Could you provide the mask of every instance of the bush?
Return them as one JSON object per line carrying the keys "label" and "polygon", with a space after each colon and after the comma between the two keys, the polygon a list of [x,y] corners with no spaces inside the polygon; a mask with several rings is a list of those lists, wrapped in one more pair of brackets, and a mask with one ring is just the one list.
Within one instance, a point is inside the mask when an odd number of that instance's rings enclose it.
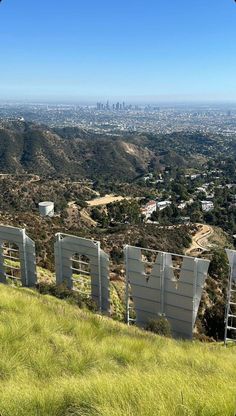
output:
{"label": "bush", "polygon": [[122,249],[116,246],[114,246],[110,252],[110,256],[112,261],[117,264],[121,264],[124,260],[124,255],[123,250],[120,250]]}
{"label": "bush", "polygon": [[225,302],[223,299],[219,299],[210,307],[206,309],[203,318],[203,325],[205,329],[206,335],[213,338],[218,341],[224,339],[225,324],[224,320],[225,316]]}
{"label": "bush", "polygon": [[204,334],[194,334],[194,339],[195,339],[201,342],[206,343],[212,343],[217,341],[212,337],[210,337]]}
{"label": "bush", "polygon": [[58,286],[54,283],[47,283],[41,282],[36,285],[36,287],[40,294],[44,294],[44,295],[48,294],[52,296],[54,296],[59,299],[64,299],[70,302],[71,303],[75,304],[80,308],[87,308],[90,310],[95,312],[97,309],[97,307],[94,301],[89,297],[83,295],[71,289],[68,289],[64,283]]}
{"label": "bush", "polygon": [[225,286],[228,283],[229,269],[228,261],[226,253],[224,250],[215,250],[214,249],[209,268],[209,275],[213,278],[217,280],[220,280]]}
{"label": "bush", "polygon": [[171,331],[171,326],[169,321],[168,321],[164,316],[157,319],[150,319],[146,327],[146,330],[150,331],[156,334],[167,337],[171,337],[172,336]]}

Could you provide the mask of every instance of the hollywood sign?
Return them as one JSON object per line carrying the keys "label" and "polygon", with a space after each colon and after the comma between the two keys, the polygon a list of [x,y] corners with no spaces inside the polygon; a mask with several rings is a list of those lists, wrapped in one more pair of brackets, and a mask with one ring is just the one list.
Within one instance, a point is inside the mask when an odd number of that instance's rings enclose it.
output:
{"label": "hollywood sign", "polygon": [[[134,308],[136,324],[141,327],[145,327],[150,319],[156,319],[161,316],[165,316],[170,322],[174,336],[187,339],[191,339],[202,293],[210,261],[202,259],[134,247],[128,245],[124,248],[125,256],[126,280],[126,301],[127,323],[131,322],[130,308]],[[56,234],[55,251],[55,261],[56,281],[58,285],[65,283],[68,288],[72,289],[74,284],[75,276],[88,275],[90,280],[90,296],[96,303],[101,313],[109,315],[110,307],[109,257],[101,248],[99,242],[60,233]],[[35,244],[26,234],[24,229],[7,226],[0,226],[0,282],[7,283],[8,279],[19,280],[23,286],[33,287],[37,282]],[[236,271],[236,257],[233,251],[227,254],[233,266]],[[148,257],[154,258],[152,262],[148,262]]]}

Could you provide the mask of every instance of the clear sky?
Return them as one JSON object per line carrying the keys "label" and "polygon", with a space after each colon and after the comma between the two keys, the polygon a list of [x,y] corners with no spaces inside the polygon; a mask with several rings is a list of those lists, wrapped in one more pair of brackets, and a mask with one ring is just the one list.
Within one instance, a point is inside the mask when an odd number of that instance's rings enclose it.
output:
{"label": "clear sky", "polygon": [[3,0],[0,4],[0,99],[74,101],[80,102],[87,99],[96,100],[115,97],[140,101],[185,100],[236,100],[236,3],[232,0],[66,0]]}

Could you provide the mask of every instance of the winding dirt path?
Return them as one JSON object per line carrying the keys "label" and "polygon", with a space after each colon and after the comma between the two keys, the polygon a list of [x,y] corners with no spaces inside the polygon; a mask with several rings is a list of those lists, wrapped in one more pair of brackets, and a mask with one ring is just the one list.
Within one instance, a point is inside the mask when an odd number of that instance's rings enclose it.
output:
{"label": "winding dirt path", "polygon": [[192,243],[190,247],[186,251],[186,255],[191,255],[195,252],[200,253],[206,251],[207,251],[210,246],[209,241],[209,237],[213,235],[214,231],[212,227],[208,225],[204,224],[196,224],[198,229],[198,230],[192,239]]}

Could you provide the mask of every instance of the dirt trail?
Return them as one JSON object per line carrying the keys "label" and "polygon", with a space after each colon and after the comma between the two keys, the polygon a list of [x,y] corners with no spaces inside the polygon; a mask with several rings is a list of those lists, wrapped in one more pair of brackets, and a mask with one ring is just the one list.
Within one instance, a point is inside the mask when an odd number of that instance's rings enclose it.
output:
{"label": "dirt trail", "polygon": [[206,251],[207,251],[210,246],[209,241],[209,237],[213,235],[214,231],[212,227],[208,225],[204,224],[196,224],[198,229],[198,230],[192,239],[192,243],[190,247],[190,248],[187,249],[186,254],[189,255],[193,254],[195,252],[200,253]]}
{"label": "dirt trail", "polygon": [[[71,201],[69,202],[68,203],[68,207],[67,209],[69,220],[70,225],[72,225],[76,219],[76,215],[78,215],[78,207],[76,203],[76,201]],[[80,212],[80,216],[82,220],[90,226],[92,227],[96,227],[97,226],[97,222],[93,220],[90,216],[88,212],[84,207]]]}
{"label": "dirt trail", "polygon": [[104,197],[96,198],[90,201],[86,201],[89,207],[99,206],[106,205],[113,202],[117,202],[121,201],[125,199],[129,199],[130,198],[125,198],[121,196],[116,196],[112,194],[110,195],[105,195]]}
{"label": "dirt trail", "polygon": [[89,214],[86,210],[87,209],[83,209],[80,211],[80,215],[83,220],[84,221],[88,223],[89,225],[90,226],[95,227],[97,226],[97,222],[92,219]]}

